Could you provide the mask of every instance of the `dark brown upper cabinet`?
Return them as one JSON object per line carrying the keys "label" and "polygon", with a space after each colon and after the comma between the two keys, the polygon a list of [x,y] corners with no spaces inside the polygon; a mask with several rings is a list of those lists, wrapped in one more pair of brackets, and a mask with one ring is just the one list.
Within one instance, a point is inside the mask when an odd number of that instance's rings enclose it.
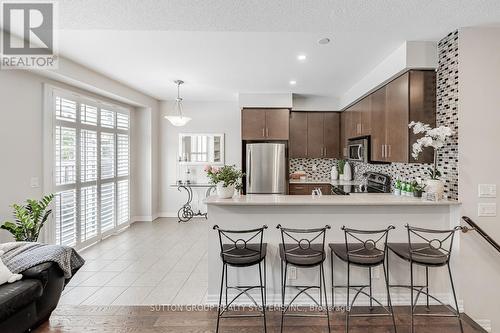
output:
{"label": "dark brown upper cabinet", "polygon": [[241,131],[243,140],[289,140],[289,109],[252,109],[246,108],[242,109],[241,118]]}
{"label": "dark brown upper cabinet", "polygon": [[420,121],[435,126],[436,120],[436,72],[431,70],[410,70],[357,102],[341,113],[341,155],[346,158],[348,140],[352,138],[369,135],[371,139],[371,146],[370,159],[375,162],[407,162],[431,163],[433,158],[431,149],[426,151],[416,161],[411,155],[412,144],[420,137],[412,133],[408,126],[411,121]]}
{"label": "dark brown upper cabinet", "polygon": [[407,126],[412,121],[418,121],[435,126],[436,120],[436,75],[434,71],[425,70],[411,70],[390,82],[383,87],[371,94],[372,100],[371,115],[372,119],[371,140],[371,160],[381,162],[408,162],[431,163],[433,159],[432,151],[425,151],[416,161],[411,155],[412,144],[419,138]]}
{"label": "dark brown upper cabinet", "polygon": [[340,130],[341,156],[346,157],[348,140],[356,137],[369,135],[371,139],[371,146],[370,159],[375,162],[396,162],[407,163],[412,162],[431,163],[433,159],[432,150],[425,150],[416,161],[411,155],[412,146],[419,137],[408,128],[408,124],[413,121],[418,121],[435,126],[436,122],[436,72],[431,70],[410,70],[357,102],[341,113]]}
{"label": "dark brown upper cabinet", "polygon": [[331,158],[340,158],[340,113],[336,112],[325,112],[324,115],[324,138],[323,142],[324,146],[324,157]]}
{"label": "dark brown upper cabinet", "polygon": [[298,157],[303,157],[307,156],[307,139],[308,135],[307,118],[307,112],[290,112],[289,135],[289,154],[291,158]]}
{"label": "dark brown upper cabinet", "polygon": [[371,131],[371,95],[369,95],[362,99],[346,110],[350,113],[346,115],[345,122],[343,122],[346,127],[345,130],[345,136],[347,139],[364,136],[370,135]]}
{"label": "dark brown upper cabinet", "polygon": [[340,116],[338,112],[295,112],[291,112],[290,123],[290,139],[289,146],[291,158],[339,158],[340,134]]}

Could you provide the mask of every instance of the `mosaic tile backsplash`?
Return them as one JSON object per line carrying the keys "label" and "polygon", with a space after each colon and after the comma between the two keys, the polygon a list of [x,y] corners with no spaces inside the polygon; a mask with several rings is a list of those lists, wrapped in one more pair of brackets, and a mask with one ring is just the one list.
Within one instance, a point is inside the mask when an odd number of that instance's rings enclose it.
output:
{"label": "mosaic tile backsplash", "polygon": [[[442,179],[445,184],[445,195],[451,199],[458,199],[458,50],[458,31],[454,31],[444,38],[438,44],[439,56],[437,74],[437,126],[443,125],[451,127],[455,133],[440,152],[438,156],[438,166],[442,173]],[[430,166],[426,164],[410,163],[375,164],[357,163],[352,163],[356,180],[362,180],[365,172],[370,171],[382,173],[391,176],[393,184],[396,178],[412,180],[418,177],[425,178],[425,171]],[[310,180],[320,180],[329,179],[332,166],[336,165],[337,161],[333,159],[290,159],[290,172],[305,170]]]}

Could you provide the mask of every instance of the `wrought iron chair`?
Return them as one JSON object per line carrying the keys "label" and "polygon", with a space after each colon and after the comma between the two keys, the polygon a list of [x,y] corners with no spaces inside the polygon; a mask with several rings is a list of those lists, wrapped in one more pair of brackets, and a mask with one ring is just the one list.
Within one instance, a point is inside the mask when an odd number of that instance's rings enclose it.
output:
{"label": "wrought iron chair", "polygon": [[[263,242],[263,235],[266,225],[260,228],[248,230],[225,230],[216,225],[212,228],[218,231],[220,246],[221,250],[220,254],[223,263],[217,319],[216,332],[218,332],[221,318],[263,317],[264,332],[267,332],[266,317],[266,258],[267,244]],[[258,265],[260,285],[249,285],[243,286],[239,285],[233,286],[228,286],[228,267],[248,267]],[[259,314],[224,315],[235,301],[242,295],[246,295],[255,305],[257,309],[260,309]],[[259,288],[261,296],[261,306],[248,291]],[[236,296],[232,300],[228,301],[228,290],[237,290]],[[222,306],[222,301],[224,289],[225,289],[225,307]]]}
{"label": "wrought iron chair", "polygon": [[[388,272],[386,268],[387,248],[387,243],[389,231],[395,229],[395,226],[390,226],[385,229],[379,230],[360,230],[343,227],[345,242],[329,244],[331,252],[332,295],[332,304],[335,305],[335,288],[346,288],[347,296],[346,320],[345,331],[348,332],[349,328],[349,321],[350,317],[362,317],[391,316],[394,329],[396,333],[396,325],[389,291],[388,278]],[[382,266],[383,268],[387,294],[387,307],[373,296],[372,279],[372,268]],[[334,281],[333,266],[334,255],[347,264],[347,285],[335,285]],[[368,268],[368,285],[351,285],[351,266],[355,266]],[[361,295],[368,296],[370,304],[370,313],[360,313],[352,314],[351,310],[356,300]],[[381,313],[373,313],[374,307],[373,302],[377,303],[384,311]],[[351,303],[350,298],[350,289],[354,289],[356,292]],[[368,292],[364,291],[368,288]]]}
{"label": "wrought iron chair", "polygon": [[[283,332],[285,316],[302,317],[321,316],[327,318],[328,324],[328,332],[331,332],[330,322],[326,292],[326,286],[324,272],[324,262],[326,258],[325,245],[325,240],[326,230],[331,228],[327,224],[324,228],[304,229],[299,229],[285,228],[280,225],[276,226],[281,232],[282,242],[279,247],[281,263],[281,272],[282,302],[280,331]],[[287,274],[289,266],[294,266],[300,268],[310,268],[319,267],[319,285],[287,285]],[[303,294],[309,298],[318,306],[327,313],[326,315],[316,314],[287,313],[294,301]],[[285,296],[287,287],[295,288],[299,291],[285,307]],[[319,302],[308,292],[316,288],[319,292]],[[323,307],[323,298],[324,296],[325,307]]]}
{"label": "wrought iron chair", "polygon": [[[410,285],[390,285],[391,288],[409,288],[411,293],[411,332],[414,332],[414,316],[453,317],[457,317],[459,322],[460,328],[463,331],[457,299],[450,264],[451,254],[455,232],[461,230],[460,225],[450,230],[441,230],[427,229],[406,225],[408,236],[408,243],[389,243],[388,248],[400,258],[410,263]],[[434,267],[447,267],[456,309],[450,308],[451,313],[430,313],[430,298],[447,308],[449,307],[434,296],[429,293],[429,268]],[[426,277],[426,281],[425,285],[415,285],[414,276],[414,265],[425,266]],[[421,294],[426,295],[426,309],[427,313],[415,313],[419,298]],[[417,292],[416,298],[413,292]]]}

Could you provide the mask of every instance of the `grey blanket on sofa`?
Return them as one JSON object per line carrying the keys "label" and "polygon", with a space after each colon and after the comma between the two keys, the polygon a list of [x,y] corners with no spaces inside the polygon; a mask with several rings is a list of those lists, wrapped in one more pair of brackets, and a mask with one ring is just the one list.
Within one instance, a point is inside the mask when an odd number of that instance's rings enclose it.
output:
{"label": "grey blanket on sofa", "polygon": [[50,245],[32,242],[12,242],[0,244],[0,250],[5,252],[0,256],[3,262],[9,269],[12,273],[21,273],[26,270],[39,264],[47,262],[56,262],[63,272],[66,279],[70,279],[76,271],[84,265],[85,261],[73,248],[66,246]]}

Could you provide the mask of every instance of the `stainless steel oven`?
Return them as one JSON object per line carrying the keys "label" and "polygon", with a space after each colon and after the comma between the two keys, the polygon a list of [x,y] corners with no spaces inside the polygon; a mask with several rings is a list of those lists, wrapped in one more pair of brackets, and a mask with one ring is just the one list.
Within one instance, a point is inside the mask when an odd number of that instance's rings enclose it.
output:
{"label": "stainless steel oven", "polygon": [[368,136],[363,138],[353,139],[348,141],[347,154],[348,152],[348,160],[369,163],[369,140]]}

